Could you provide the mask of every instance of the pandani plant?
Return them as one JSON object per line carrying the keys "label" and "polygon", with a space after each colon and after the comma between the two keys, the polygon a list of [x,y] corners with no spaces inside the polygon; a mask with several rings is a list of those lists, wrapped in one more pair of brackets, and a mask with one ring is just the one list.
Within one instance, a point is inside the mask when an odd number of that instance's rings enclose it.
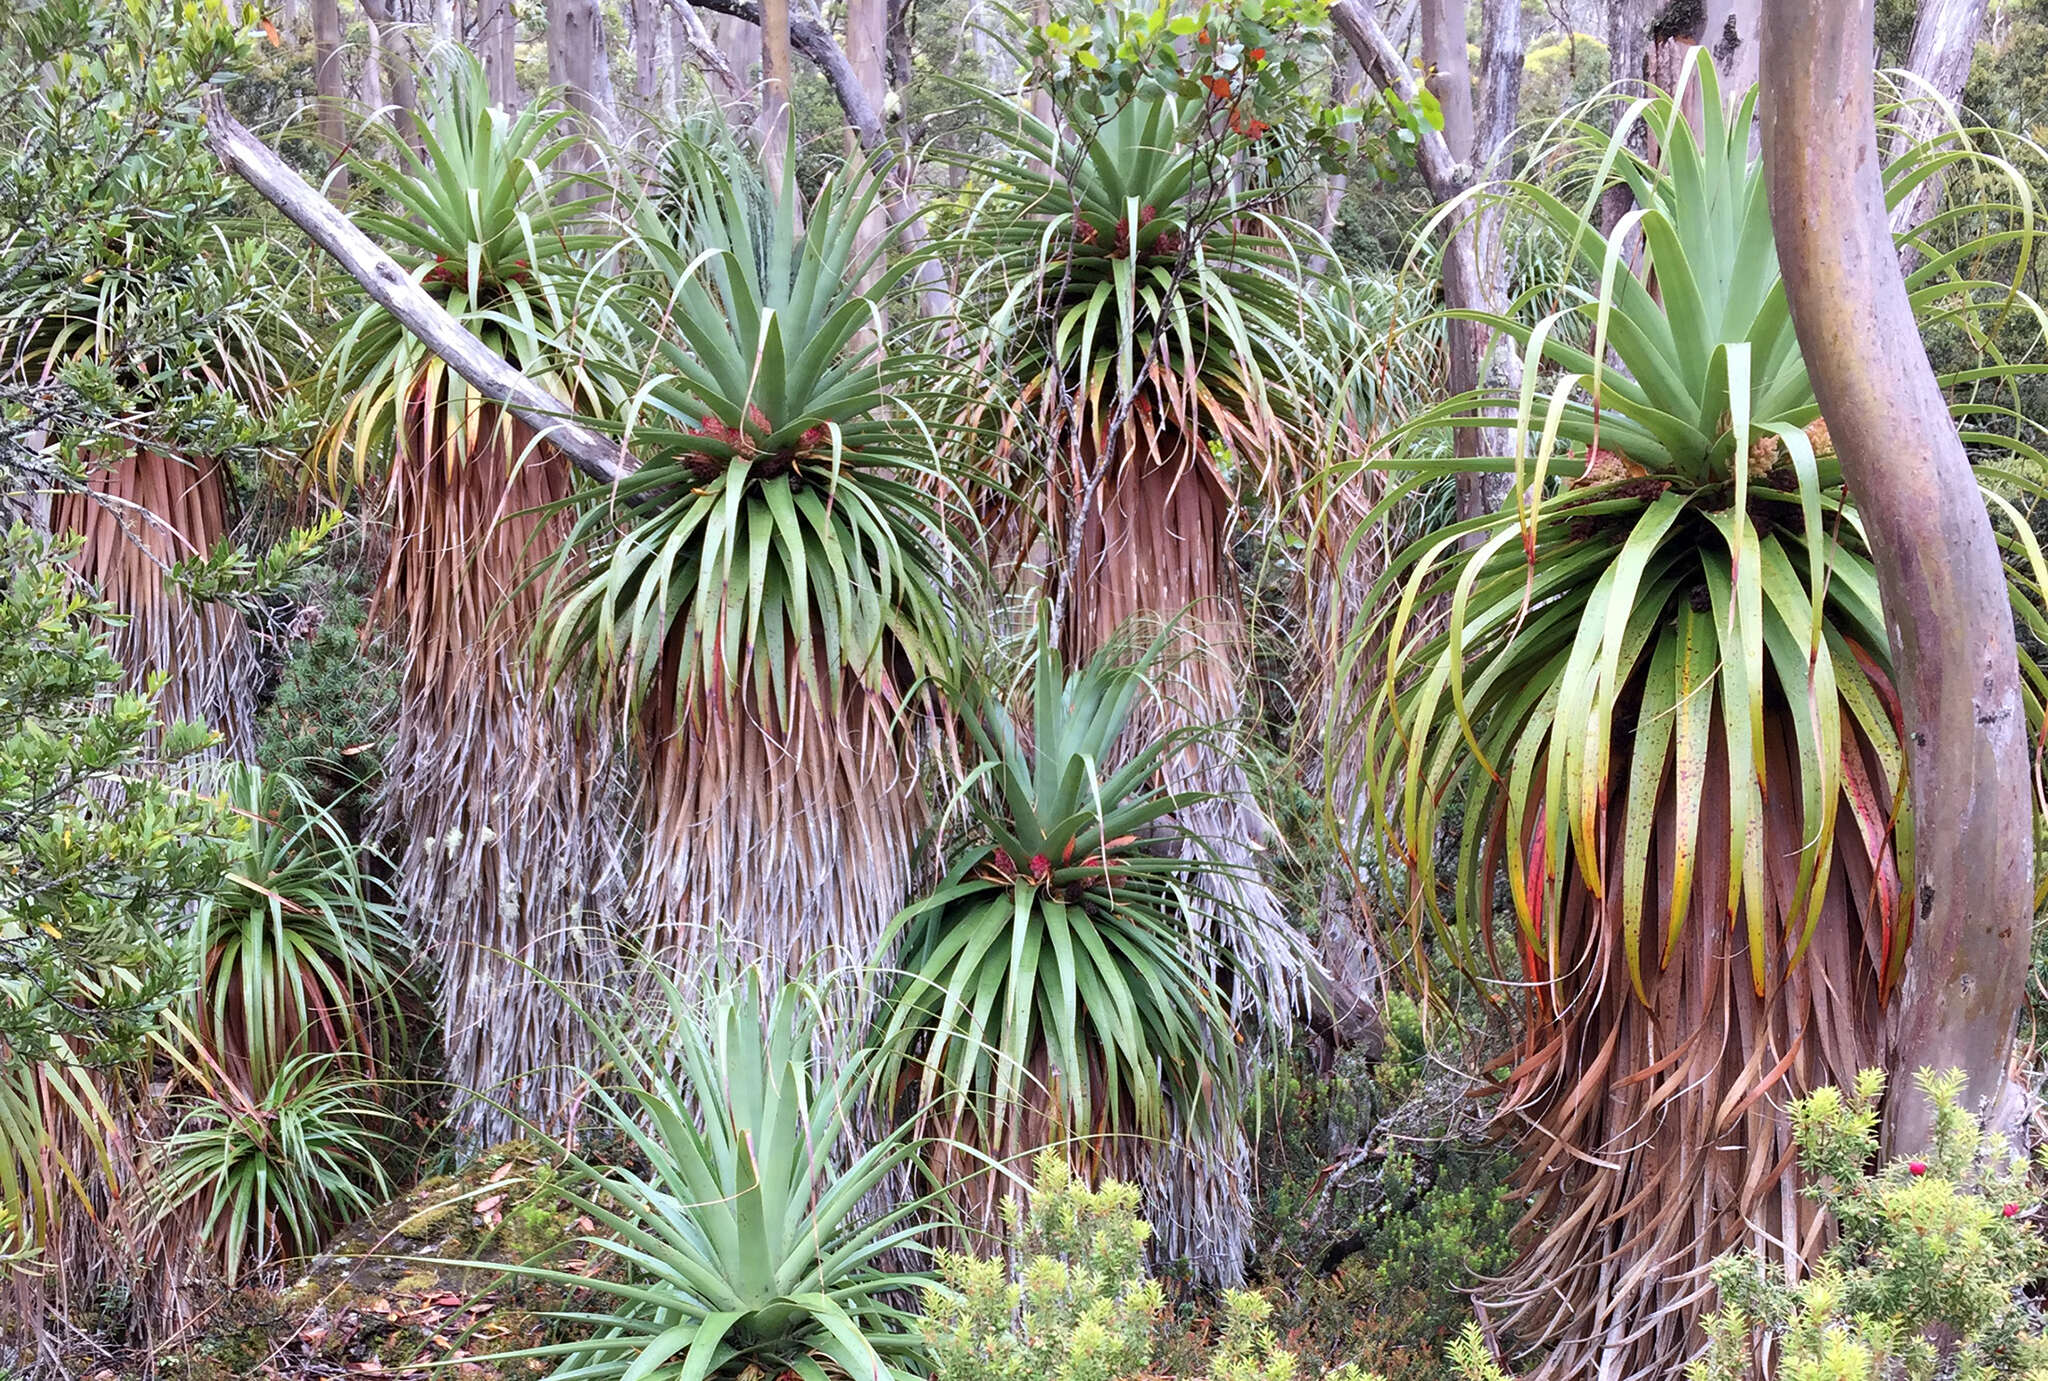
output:
{"label": "pandani plant", "polygon": [[[171,577],[173,567],[226,549],[237,516],[233,456],[270,444],[289,429],[279,397],[285,375],[277,349],[303,340],[281,309],[291,290],[268,243],[232,234],[196,210],[174,218],[128,212],[110,217],[92,251],[27,260],[0,325],[0,376],[39,387],[82,386],[105,422],[50,487],[48,517],[51,531],[83,538],[73,564],[122,618],[111,626],[114,649],[135,686],[161,672],[161,702],[170,721],[205,722],[222,736],[216,748],[187,762],[184,776],[198,763],[253,754],[258,673],[256,644],[245,616],[230,602],[195,599]],[[116,173],[135,207],[194,202],[220,211],[229,199],[220,174],[197,159],[198,172],[145,161]]]}
{"label": "pandani plant", "polygon": [[834,1038],[829,999],[805,982],[774,983],[752,965],[716,975],[694,997],[663,976],[638,1008],[590,1020],[605,1065],[588,1076],[589,1121],[616,1155],[546,1140],[558,1169],[536,1192],[558,1197],[588,1221],[584,1234],[556,1252],[586,1257],[599,1270],[542,1256],[504,1268],[485,1262],[445,1263],[507,1274],[559,1288],[571,1302],[554,1315],[570,1339],[497,1354],[504,1362],[524,1362],[560,1381],[700,1381],[713,1377],[762,1375],[902,1381],[922,1375],[916,1320],[904,1304],[932,1279],[922,1268],[931,1197],[885,1193],[919,1155],[919,1141],[903,1126],[849,1153],[850,1122],[869,1070],[863,1053],[841,1046],[831,1061],[815,1058]]}
{"label": "pandani plant", "polygon": [[[443,1047],[450,1081],[481,1096],[460,1102],[454,1120],[465,1139],[499,1140],[515,1131],[514,1113],[561,1117],[576,1086],[571,1070],[589,1057],[585,1031],[557,990],[604,982],[617,968],[606,920],[622,908],[617,752],[602,720],[577,717],[571,699],[533,672],[526,645],[542,613],[533,575],[550,561],[570,525],[559,509],[576,485],[569,462],[470,386],[374,304],[347,325],[332,356],[332,380],[347,397],[323,439],[331,475],[360,485],[391,531],[372,615],[394,631],[404,651],[401,707],[378,806],[383,826],[398,837],[399,902],[438,960]],[[590,200],[559,198],[549,171],[575,143],[558,132],[563,113],[537,101],[515,116],[491,107],[480,67],[464,56],[444,71],[420,129],[420,152],[394,140],[387,161],[360,160],[359,178],[370,202],[354,215],[453,316],[570,408],[595,408],[599,385],[561,340],[579,313],[575,294],[600,248]]]}
{"label": "pandani plant", "polygon": [[[1231,157],[1251,141],[1226,127],[1211,102],[1139,94],[1095,117],[1071,112],[1055,125],[989,97],[994,153],[962,160],[987,185],[961,231],[961,256],[974,265],[961,294],[985,325],[985,368],[1003,380],[1000,402],[963,405],[995,495],[990,526],[1018,562],[1041,540],[1062,591],[1061,644],[1081,657],[1109,643],[1133,615],[1174,621],[1188,652],[1173,673],[1175,693],[1140,716],[1166,724],[1234,722],[1245,712],[1246,631],[1233,554],[1241,498],[1283,505],[1312,451],[1314,382],[1334,384],[1325,315],[1305,305],[1307,275],[1287,240],[1313,231],[1278,217],[1270,189],[1231,185]],[[1183,824],[1216,842],[1233,863],[1249,864],[1268,827],[1250,798],[1246,774],[1219,740],[1178,757],[1169,777],[1210,798]],[[1302,975],[1271,960],[1289,947],[1258,943],[1244,957],[1261,1001],[1284,1007]],[[1285,924],[1273,895],[1248,867],[1233,892],[1267,934]]]}
{"label": "pandani plant", "polygon": [[[1335,735],[1367,764],[1360,800],[1334,803],[1397,923],[1403,967],[1427,988],[1438,964],[1511,976],[1521,1035],[1499,1081],[1496,1117],[1524,1154],[1518,1184],[1540,1229],[1503,1283],[1495,1323],[1543,1353],[1539,1376],[1669,1376],[1696,1346],[1714,1258],[1749,1245],[1784,1273],[1814,1259],[1826,1232],[1800,1191],[1787,1104],[1880,1061],[1884,1017],[1914,936],[1912,820],[1905,810],[1900,713],[1872,557],[1808,381],[1775,256],[1764,174],[1749,148],[1754,92],[1725,109],[1711,62],[1697,62],[1698,130],[1683,95],[1653,94],[1615,121],[1594,110],[1530,163],[1561,178],[1488,189],[1571,245],[1582,285],[1549,316],[1470,314],[1518,342],[1530,364],[1519,393],[1475,392],[1432,409],[1397,444],[1455,426],[1498,426],[1513,432],[1514,504],[1412,541],[1375,584],[1343,679],[1369,689],[1341,709]],[[2021,189],[1949,217],[1907,285],[1922,314],[1960,322],[2017,300],[2008,284],[1972,279],[1978,263],[2028,257],[2032,207]],[[1913,148],[1885,170],[1892,200],[1945,171],[2003,175],[1986,156],[1961,143]],[[1985,471],[1988,498],[2012,523],[2015,605],[2036,629],[2043,566],[2031,532]],[[1437,476],[1486,461],[1396,461],[1388,507]],[[1597,198],[1618,182],[1635,204],[1604,241],[1593,227]],[[2028,711],[2038,724],[2044,681],[2028,662]],[[1494,901],[1504,880],[1513,924],[1496,932]],[[1627,142],[1639,122],[1660,154],[1648,160]],[[1624,257],[1640,235],[1641,277]]]}
{"label": "pandani plant", "polygon": [[606,319],[622,329],[591,361],[624,395],[614,417],[641,463],[627,479],[577,498],[561,556],[546,582],[550,612],[538,652],[555,673],[582,682],[637,735],[644,842],[634,893],[645,955],[680,972],[739,955],[779,974],[873,963],[883,928],[907,898],[920,805],[910,745],[920,684],[953,638],[943,592],[949,563],[960,570],[932,432],[920,418],[923,360],[891,350],[876,304],[910,266],[879,267],[859,232],[879,193],[875,176],[857,164],[828,178],[800,219],[793,173],[768,186],[725,136],[673,145],[663,186],[635,214],[631,262],[601,300]]}
{"label": "pandani plant", "polygon": [[[1081,658],[1107,645],[1133,616],[1172,624],[1182,650],[1132,721],[1133,740],[1188,724],[1235,725],[1247,716],[1248,633],[1234,556],[1242,504],[1287,505],[1322,436],[1315,398],[1338,387],[1326,316],[1292,243],[1313,242],[1314,230],[1279,216],[1276,195],[1232,161],[1257,135],[1219,95],[1193,100],[1141,90],[1091,115],[1068,109],[1055,124],[988,96],[991,153],[962,159],[982,188],[963,224],[958,253],[970,265],[961,296],[981,328],[985,357],[961,410],[994,498],[986,505],[999,563],[1056,591],[1062,648]],[[1212,939],[1235,948],[1234,1011],[1255,1024],[1304,1000],[1311,982],[1277,897],[1254,867],[1273,829],[1254,799],[1243,739],[1226,731],[1188,744],[1160,764],[1167,787],[1197,794],[1177,823],[1232,867],[1197,884],[1213,894]],[[1175,1242],[1197,1219],[1230,1281],[1241,1253],[1241,1196],[1200,1169],[1179,1167],[1178,1205],[1158,1212],[1162,1241]]]}
{"label": "pandani plant", "polygon": [[[1199,798],[1158,785],[1164,764],[1210,730],[1196,726],[1161,733],[1119,750],[1131,721],[1173,651],[1171,630],[1143,646],[1116,639],[1071,671],[1052,641],[1048,607],[1042,604],[1018,714],[1002,684],[965,675],[949,694],[974,755],[968,770],[935,836],[944,876],[892,924],[889,947],[897,977],[875,1025],[876,1081],[885,1124],[910,1118],[928,1133],[938,1174],[979,1231],[998,1232],[1004,1205],[1033,1158],[1049,1147],[1093,1180],[1107,1173],[1128,1179],[1177,1158],[1202,1164],[1222,1183],[1241,1168],[1245,1142],[1237,1121],[1239,1032],[1230,1018],[1230,984],[1242,981],[1236,946],[1212,938],[1197,889],[1204,875],[1228,877],[1232,867],[1172,823]],[[1229,1233],[1211,1241],[1199,1221],[1178,1228],[1163,1252],[1224,1270]]]}

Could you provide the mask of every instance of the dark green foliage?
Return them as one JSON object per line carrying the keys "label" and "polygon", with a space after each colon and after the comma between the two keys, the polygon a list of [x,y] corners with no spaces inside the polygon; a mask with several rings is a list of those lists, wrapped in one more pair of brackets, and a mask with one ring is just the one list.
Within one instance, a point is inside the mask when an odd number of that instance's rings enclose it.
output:
{"label": "dark green foliage", "polygon": [[1470,1138],[1462,1081],[1432,1077],[1419,1013],[1412,1003],[1395,997],[1386,1008],[1386,1049],[1378,1063],[1347,1051],[1331,1074],[1319,1077],[1297,1062],[1277,1072],[1268,1088],[1258,1183],[1259,1272],[1285,1293],[1274,1323],[1305,1358],[1326,1366],[1355,1361],[1392,1381],[1435,1381],[1444,1374],[1443,1353],[1471,1314],[1467,1291],[1514,1260],[1510,1233],[1523,1208],[1504,1188],[1513,1160]]}
{"label": "dark green foliage", "polygon": [[102,621],[112,614],[66,571],[71,545],[55,545],[18,524],[0,540],[0,799],[0,1046],[9,1062],[39,1058],[56,1038],[68,1038],[95,1054],[108,1055],[146,1030],[182,981],[175,938],[186,906],[215,888],[239,826],[212,803],[166,785],[153,766],[206,745],[211,737],[202,725],[174,725],[163,734],[160,755],[145,746],[157,723],[153,690],[116,692],[124,673],[107,648]]}
{"label": "dark green foliage", "polygon": [[353,807],[361,789],[375,783],[397,709],[399,677],[395,656],[382,636],[365,637],[368,578],[361,569],[323,566],[310,571],[292,594],[293,613],[280,638],[285,655],[273,693],[260,715],[257,762],[267,770],[291,772],[328,808]]}

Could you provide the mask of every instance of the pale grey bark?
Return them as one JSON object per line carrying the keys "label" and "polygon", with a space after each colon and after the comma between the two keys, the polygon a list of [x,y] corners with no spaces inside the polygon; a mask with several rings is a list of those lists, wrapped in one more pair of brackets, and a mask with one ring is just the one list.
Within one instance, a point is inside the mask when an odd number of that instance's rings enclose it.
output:
{"label": "pale grey bark", "polygon": [[[786,157],[790,125],[789,104],[792,80],[791,39],[791,0],[760,0],[761,77],[759,103],[760,134],[771,187],[779,187]],[[849,79],[857,90],[858,80],[851,78],[849,67]]]}
{"label": "pale grey bark", "polygon": [[567,161],[576,167],[589,168],[598,164],[597,148],[613,130],[609,62],[600,0],[546,0],[546,40],[550,83],[562,88],[564,101],[575,114],[575,123],[581,138]]}
{"label": "pale grey bark", "polygon": [[[1910,103],[1900,115],[1898,131],[1890,147],[1893,158],[1902,155],[1914,142],[1934,135],[1943,123],[1942,105],[1955,103],[1966,83],[1988,6],[1988,0],[1921,0],[1906,67],[1917,81],[1909,81],[1904,92]],[[1925,222],[1938,205],[1945,178],[1931,178],[1894,209],[1891,224],[1895,234]]]}
{"label": "pale grey bark", "polygon": [[512,0],[477,0],[474,24],[471,29],[475,52],[480,56],[485,72],[488,95],[493,104],[507,110],[515,110],[521,101],[516,68],[518,24]]}
{"label": "pale grey bark", "polygon": [[1963,1070],[1972,1108],[1984,1112],[2004,1091],[2030,953],[2033,846],[2028,737],[2021,702],[2013,619],[1999,549],[1972,471],[1921,341],[1887,219],[1874,118],[1873,0],[1773,0],[1767,15],[1763,59],[1763,134],[1776,239],[1798,340],[1873,552],[1903,711],[1913,825],[1912,930],[1902,985],[1890,1011],[1888,1138],[1895,1151],[1926,1146],[1931,1114],[1910,1081],[1921,1067]]}
{"label": "pale grey bark", "polygon": [[388,81],[390,108],[386,115],[401,135],[417,149],[419,145],[415,120],[418,106],[417,85],[414,67],[416,54],[407,36],[409,27],[402,23],[388,0],[360,0],[364,14],[381,49],[380,70]]}
{"label": "pale grey bark", "polygon": [[[1501,170],[1518,115],[1524,48],[1519,0],[1482,0],[1482,105],[1473,118],[1471,138],[1462,149],[1451,141],[1462,134],[1462,122],[1447,114],[1443,133],[1425,129],[1415,148],[1418,168],[1436,203],[1446,207]],[[1499,250],[1500,210],[1469,201],[1454,212],[1448,225],[1442,260],[1445,304],[1454,309],[1503,310],[1508,269]],[[1329,13],[1369,79],[1406,99],[1413,100],[1418,89],[1413,71],[1375,17],[1368,0],[1334,0]],[[1497,334],[1478,322],[1454,321],[1447,328],[1449,390],[1456,395],[1482,385],[1496,356]],[[1504,476],[1459,476],[1459,515],[1473,516],[1499,506],[1511,483]],[[1436,45],[1435,77],[1449,93],[1472,88],[1469,53],[1464,44],[1450,45],[1440,32]],[[1490,430],[1462,428],[1453,443],[1461,457],[1493,454],[1501,442]],[[1443,0],[1426,0],[1422,20],[1426,40],[1432,22],[1441,26]]]}

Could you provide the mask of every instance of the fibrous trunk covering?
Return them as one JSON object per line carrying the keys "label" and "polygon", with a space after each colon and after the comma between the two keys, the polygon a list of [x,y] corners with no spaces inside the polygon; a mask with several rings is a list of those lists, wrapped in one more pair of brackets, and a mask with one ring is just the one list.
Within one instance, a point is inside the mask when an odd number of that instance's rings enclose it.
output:
{"label": "fibrous trunk covering", "polygon": [[[1525,1157],[1517,1187],[1534,1196],[1526,1223],[1539,1235],[1501,1285],[1502,1327],[1533,1347],[1550,1347],[1540,1377],[1673,1377],[1698,1344],[1696,1324],[1713,1302],[1706,1270],[1722,1252],[1748,1247],[1778,1268],[1796,1269],[1823,1245],[1814,1204],[1801,1197],[1787,1105],[1822,1085],[1847,1085],[1859,1070],[1882,1065],[1880,991],[1886,946],[1907,943],[1891,839],[1862,832],[1837,850],[1810,949],[1791,965],[1801,921],[1790,914],[1797,883],[1802,761],[1789,715],[1767,706],[1764,722],[1767,792],[1762,820],[1752,820],[1749,848],[1765,850],[1764,992],[1754,987],[1747,916],[1729,913],[1729,792],[1717,710],[1705,781],[1682,786],[1666,775],[1650,839],[1642,960],[1646,1002],[1632,992],[1621,918],[1624,811],[1607,816],[1604,901],[1577,882],[1565,888],[1560,916],[1536,918],[1559,961],[1554,970],[1525,947],[1527,1031],[1505,1083],[1500,1124],[1514,1127]],[[1697,792],[1699,859],[1687,915],[1667,956],[1676,833],[1675,792]],[[1844,772],[1849,793],[1882,793],[1880,764],[1858,731],[1844,725]],[[1523,849],[1541,848],[1541,822],[1532,818],[1520,833]],[[1575,878],[1576,861],[1557,862]]]}
{"label": "fibrous trunk covering", "polygon": [[[1106,466],[1081,536],[1078,567],[1070,573],[1064,634],[1075,663],[1101,649],[1133,618],[1177,622],[1176,646],[1159,667],[1156,692],[1132,719],[1131,735],[1147,738],[1187,725],[1225,725],[1176,757],[1165,784],[1169,789],[1217,793],[1215,798],[1176,814],[1175,823],[1236,872],[1201,918],[1221,950],[1232,955],[1243,989],[1226,995],[1249,1031],[1288,1013],[1304,994],[1300,951],[1277,898],[1258,876],[1259,845],[1273,830],[1252,799],[1235,730],[1245,716],[1246,630],[1230,543],[1234,496],[1201,445],[1160,413],[1148,393],[1133,409],[1129,445]],[[1161,1259],[1186,1258],[1204,1279],[1234,1283],[1241,1274],[1251,1215],[1242,1188],[1249,1153],[1231,1110],[1178,1109],[1183,1120],[1216,1116],[1225,1125],[1219,1141],[1201,1143],[1175,1137],[1155,1151],[1143,1180]],[[1081,463],[1093,467],[1097,448],[1089,436]]]}
{"label": "fibrous trunk covering", "polygon": [[[900,705],[881,691],[843,676],[838,711],[793,687],[785,714],[746,690],[714,689],[684,713],[676,713],[675,657],[647,715],[643,797],[647,838],[634,891],[644,909],[647,955],[692,981],[718,968],[759,963],[771,987],[787,976],[822,980],[877,963],[883,929],[909,899],[911,858],[922,819]],[[834,1018],[848,1023],[860,1015],[849,1006],[860,983],[833,982]]]}
{"label": "fibrous trunk covering", "polygon": [[569,691],[544,685],[526,649],[540,602],[529,573],[553,556],[567,524],[558,512],[533,512],[567,497],[573,480],[567,462],[506,415],[486,407],[470,418],[467,445],[457,444],[443,400],[417,392],[406,406],[386,503],[394,531],[376,612],[403,636],[408,661],[398,729],[380,800],[380,819],[403,840],[399,863],[400,901],[440,964],[439,1005],[447,1075],[469,1094],[455,1112],[455,1127],[466,1141],[500,1140],[516,1134],[522,1117],[559,1129],[591,1063],[592,1035],[574,1006],[598,1004],[618,961],[610,927],[623,901],[616,757],[605,727],[578,716]]}
{"label": "fibrous trunk covering", "polygon": [[228,534],[228,487],[224,463],[216,459],[184,459],[139,446],[92,473],[89,493],[62,493],[52,502],[51,523],[55,533],[83,535],[76,569],[128,622],[110,630],[110,647],[137,686],[159,670],[167,675],[158,706],[164,723],[188,720],[204,723],[224,736],[215,757],[253,758],[257,658],[248,625],[239,611],[227,604],[196,604],[164,578],[172,562],[204,555]]}

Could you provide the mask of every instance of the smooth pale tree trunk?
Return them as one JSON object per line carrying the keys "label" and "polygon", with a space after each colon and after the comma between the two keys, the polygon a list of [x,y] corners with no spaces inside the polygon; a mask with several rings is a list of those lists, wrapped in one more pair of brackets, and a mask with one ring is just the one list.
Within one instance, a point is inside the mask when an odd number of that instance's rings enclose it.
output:
{"label": "smooth pale tree trunk", "polygon": [[476,51],[483,63],[489,97],[494,105],[509,111],[517,108],[520,94],[516,69],[517,17],[511,0],[477,0],[476,18],[472,30]]}
{"label": "smooth pale tree trunk", "polygon": [[[1355,54],[1347,51],[1336,65],[1332,75],[1331,96],[1333,104],[1340,106],[1353,103],[1364,73]],[[1331,177],[1325,189],[1322,212],[1318,224],[1318,231],[1326,241],[1334,235],[1340,221],[1344,199],[1348,191],[1348,176],[1339,172]],[[1355,132],[1355,126],[1347,125],[1339,133],[1349,139]],[[1316,266],[1319,272],[1325,267],[1319,260]]]}
{"label": "smooth pale tree trunk", "polygon": [[1731,103],[1738,102],[1759,79],[1760,71],[1762,0],[1708,0],[1705,6],[1706,22],[1702,40],[1716,63],[1724,95]]}
{"label": "smooth pale tree trunk", "polygon": [[1443,117],[1443,137],[1454,159],[1470,164],[1477,135],[1472,72],[1468,43],[1467,5],[1461,0],[1423,0],[1420,11],[1423,60],[1428,74],[1426,84],[1441,106]]}
{"label": "smooth pale tree trunk", "polygon": [[1903,707],[1914,834],[1913,923],[1904,977],[1890,1015],[1888,1138],[1893,1150],[1919,1150],[1928,1142],[1931,1116],[1909,1079],[1921,1067],[1963,1070],[1971,1106],[1982,1112],[2003,1094],[2029,959],[2033,846],[2028,740],[2021,703],[2012,610],[1993,530],[1910,309],[1883,197],[1873,106],[1873,0],[1772,0],[1764,31],[1762,120],[1775,234],[1798,340],[1872,548]]}
{"label": "smooth pale tree trunk", "polygon": [[378,69],[388,78],[390,107],[387,116],[403,138],[417,149],[419,144],[415,121],[418,99],[412,47],[405,37],[406,28],[393,11],[390,0],[361,0],[362,9],[373,34],[373,42],[381,45],[383,55]]}
{"label": "smooth pale tree trunk", "polygon": [[727,63],[736,76],[744,99],[728,107],[728,117],[737,129],[759,136],[761,104],[761,32],[757,23],[736,17],[722,16],[718,22],[719,45]]}
{"label": "smooth pale tree trunk", "polygon": [[[332,156],[339,157],[346,141],[343,83],[344,76],[340,53],[341,27],[339,0],[312,0],[314,70],[316,98],[316,129]],[[346,168],[337,164],[330,184],[337,192],[345,189],[349,183]]]}
{"label": "smooth pale tree trunk", "polygon": [[361,95],[364,106],[371,111],[381,113],[385,107],[384,77],[385,45],[383,29],[365,7],[366,38],[361,79]]}
{"label": "smooth pale tree trunk", "polygon": [[[1482,7],[1480,110],[1472,115],[1472,70],[1463,28],[1464,8],[1454,0],[1424,0],[1420,24],[1435,91],[1446,110],[1443,132],[1425,130],[1416,147],[1417,164],[1435,202],[1450,205],[1497,171],[1518,116],[1524,53],[1520,0],[1484,0]],[[1468,204],[1452,214],[1443,253],[1444,300],[1453,309],[1501,310],[1505,303],[1507,266],[1500,252],[1498,210]],[[1409,100],[1416,95],[1414,73],[1376,20],[1368,0],[1334,0],[1331,18],[1373,82]],[[1497,352],[1496,334],[1481,323],[1454,320],[1447,328],[1447,384],[1453,395],[1479,388]],[[1477,516],[1498,507],[1512,484],[1506,476],[1462,475],[1458,478],[1459,517]],[[1499,453],[1503,441],[1491,429],[1463,428],[1453,436],[1457,454],[1469,457]]]}
{"label": "smooth pale tree trunk", "polygon": [[760,44],[762,68],[760,90],[760,129],[771,188],[779,185],[786,156],[790,125],[790,94],[792,87],[792,68],[790,44],[790,0],[761,0]]}
{"label": "smooth pale tree trunk", "polygon": [[610,132],[612,117],[608,61],[602,11],[597,0],[547,0],[547,47],[550,83],[563,88],[565,102],[575,113],[575,122],[581,137],[564,162],[570,166],[588,169],[598,165],[600,143]]}
{"label": "smooth pale tree trunk", "polygon": [[[1899,156],[1916,141],[1933,136],[1942,125],[1942,113],[1930,94],[1944,103],[1954,103],[1967,80],[1988,6],[1987,0],[1921,0],[1906,67],[1920,82],[1908,83],[1904,93],[1910,102],[1899,118],[1900,128],[1891,145],[1892,157]],[[1929,179],[1893,210],[1891,224],[1895,233],[1923,223],[1936,210],[1945,178],[1938,176]]]}
{"label": "smooth pale tree trunk", "polygon": [[[886,111],[888,98],[887,49],[889,14],[888,0],[846,0],[845,49],[847,60],[864,95],[879,110]],[[888,232],[887,210],[879,201],[862,223],[856,251],[865,255],[883,240]],[[859,150],[859,137],[849,126],[847,137],[849,155]],[[862,287],[869,287],[879,278],[879,260],[876,269],[863,276]]]}
{"label": "smooth pale tree trunk", "polygon": [[631,49],[634,61],[634,102],[637,124],[659,108],[662,102],[664,69],[661,50],[665,27],[661,20],[660,0],[629,0],[626,12],[631,30]]}

